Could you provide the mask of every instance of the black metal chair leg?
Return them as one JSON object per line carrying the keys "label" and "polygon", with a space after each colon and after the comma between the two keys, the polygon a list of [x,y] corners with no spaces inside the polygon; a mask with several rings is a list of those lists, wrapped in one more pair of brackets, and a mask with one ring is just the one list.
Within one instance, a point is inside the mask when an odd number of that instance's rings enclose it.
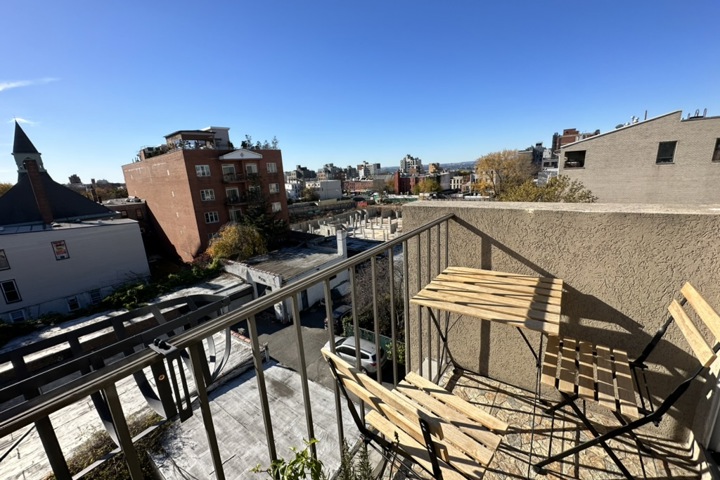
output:
{"label": "black metal chair leg", "polygon": [[627,424],[617,429],[602,435],[597,431],[577,405],[573,401],[567,402],[571,397],[564,394],[566,404],[570,405],[578,417],[594,436],[594,438],[556,455],[550,456],[546,459],[537,463],[533,467],[537,473],[543,473],[545,466],[586,449],[596,445],[601,445],[608,455],[618,467],[625,477],[631,480],[634,478],[613,451],[609,447],[605,441],[630,431],[632,428],[636,428],[642,424],[637,422],[631,424]]}

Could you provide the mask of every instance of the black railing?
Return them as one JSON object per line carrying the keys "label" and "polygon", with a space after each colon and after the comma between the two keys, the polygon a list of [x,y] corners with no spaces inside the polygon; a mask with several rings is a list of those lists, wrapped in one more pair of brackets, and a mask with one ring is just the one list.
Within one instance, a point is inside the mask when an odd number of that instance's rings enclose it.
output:
{"label": "black railing", "polygon": [[[173,367],[172,360],[182,358],[187,361],[195,384],[216,478],[226,479],[206,390],[214,376],[210,370],[203,346],[203,341],[243,321],[247,323],[268,449],[268,464],[278,458],[262,362],[263,353],[258,338],[257,315],[279,303],[290,299],[300,361],[299,369],[303,390],[303,403],[308,438],[315,438],[309,392],[309,381],[303,353],[304,349],[298,298],[302,291],[321,283],[324,289],[326,317],[331,319],[333,308],[330,283],[331,277],[348,271],[351,290],[353,331],[360,332],[360,312],[371,309],[374,320],[375,347],[379,353],[379,326],[377,269],[380,262],[388,262],[389,280],[391,339],[395,353],[399,337],[405,339],[405,364],[422,367],[423,357],[432,355],[433,339],[427,325],[423,336],[422,325],[415,342],[410,341],[410,292],[422,287],[423,278],[429,279],[447,266],[449,225],[453,215],[447,214],[416,229],[250,302],[236,310],[217,316],[218,309],[193,314],[191,322],[184,316],[133,335],[119,335],[117,342],[87,354],[76,348],[76,343],[69,341],[73,356],[67,361],[42,372],[30,374],[13,355],[3,360],[11,364],[20,379],[0,388],[0,403],[15,398],[16,404],[0,412],[0,438],[13,434],[20,436],[28,426],[35,425],[55,476],[59,479],[71,479],[66,460],[48,415],[91,395],[103,397],[106,416],[115,432],[114,439],[124,455],[131,479],[143,479],[138,457],[123,414],[115,384],[126,377],[139,375],[145,367],[151,367],[156,379],[162,380]],[[357,299],[357,269],[369,264],[371,275],[372,305],[359,305]],[[337,448],[341,453],[344,437],[339,391],[335,386],[335,401],[339,442]],[[166,386],[165,393],[158,393],[160,403],[166,402],[164,415],[171,419],[175,411],[166,398],[172,398],[170,387]],[[395,289],[396,252],[402,249],[402,287]],[[78,377],[59,386],[50,386],[51,379],[72,370]],[[409,265],[412,260],[418,286],[408,285]],[[399,382],[397,355],[393,355],[393,384]],[[119,360],[107,364],[108,353],[124,353]],[[181,402],[176,380],[173,375],[175,405]],[[334,352],[334,331],[331,327],[327,331],[329,344]],[[435,346],[440,352],[440,339],[435,335]],[[359,335],[356,335],[356,351],[360,351]],[[422,324],[422,313],[418,308],[418,324]],[[378,381],[382,382],[382,370],[378,369]],[[397,309],[402,304],[402,322]],[[157,316],[157,310],[150,308],[149,313]],[[402,302],[396,300],[395,295],[402,295]],[[410,260],[411,249],[417,257]],[[416,343],[419,347],[416,353],[412,348]],[[227,308],[224,300],[219,308]],[[362,368],[358,357],[356,367]]]}

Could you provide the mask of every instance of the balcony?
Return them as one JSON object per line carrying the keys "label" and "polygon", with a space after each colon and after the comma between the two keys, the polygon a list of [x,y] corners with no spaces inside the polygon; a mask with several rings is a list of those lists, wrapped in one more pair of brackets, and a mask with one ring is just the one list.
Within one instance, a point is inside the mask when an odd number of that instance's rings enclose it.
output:
{"label": "balcony", "polygon": [[[550,427],[562,432],[561,444],[588,436],[584,426],[569,416],[556,416],[554,426],[535,404],[535,362],[521,337],[510,327],[462,317],[448,317],[447,344],[466,373],[458,374],[446,369],[441,340],[428,318],[408,300],[449,264],[564,279],[561,333],[621,347],[636,354],[664,321],[667,302],[685,281],[692,281],[714,307],[720,306],[720,293],[717,289],[720,253],[717,237],[720,211],[709,207],[681,208],[650,206],[522,204],[424,202],[403,207],[404,235],[234,309],[229,306],[171,320],[139,333],[118,334],[117,343],[48,365],[0,389],[0,405],[14,399],[15,404],[0,411],[0,438],[7,454],[0,463],[0,473],[19,456],[17,452],[32,435],[39,436],[47,455],[46,466],[60,478],[71,478],[65,463],[72,449],[58,441],[56,412],[100,392],[117,438],[118,452],[123,452],[130,478],[142,478],[116,384],[149,367],[157,379],[171,371],[188,381],[193,400],[188,409],[173,408],[183,396],[180,387],[157,392],[166,418],[180,425],[179,416],[198,433],[191,441],[201,444],[206,453],[198,459],[191,449],[179,450],[175,457],[198,478],[206,478],[212,470],[217,478],[252,478],[246,470],[259,463],[267,465],[292,445],[301,447],[303,438],[321,438],[313,453],[330,469],[338,468],[342,438],[354,445],[359,439],[336,391],[317,385],[327,373],[316,347],[333,335],[308,323],[308,313],[299,311],[303,292],[318,283],[325,290],[325,316],[332,317],[330,278],[349,270],[353,328],[359,332],[361,315],[371,314],[377,334],[385,310],[391,343],[405,342],[405,368],[427,376],[436,372],[445,387],[511,425],[483,478],[535,478],[530,466],[534,455],[547,453]],[[639,452],[628,439],[611,443],[633,474],[650,478],[695,478],[708,471],[703,449],[713,438],[716,378],[711,378],[682,399],[657,428],[652,426],[639,433],[654,453]],[[261,312],[289,298],[296,321],[285,329],[293,347],[269,355],[296,360],[292,367],[297,373],[278,382],[271,363],[263,364]],[[245,329],[255,371],[210,393],[222,365],[220,349],[209,350],[206,340],[241,322]],[[619,473],[600,448],[592,448],[553,466],[546,478],[619,478]],[[691,368],[689,349],[676,334],[659,344],[661,362],[652,368],[661,385],[671,385],[677,373]],[[253,392],[256,407],[219,407],[221,401],[241,391]],[[253,426],[227,451],[228,422],[254,421]],[[400,381],[403,369],[395,357],[379,374],[377,380],[392,385]],[[290,418],[279,413],[294,389],[300,400]],[[15,358],[8,366],[22,373],[25,359]],[[589,407],[592,421],[613,422]],[[383,288],[383,267],[395,286]],[[370,272],[370,284],[361,283],[362,272]],[[73,373],[71,381],[58,383],[58,377]],[[243,456],[244,450],[263,451],[255,456]],[[22,437],[35,424],[36,433]],[[535,434],[530,432],[534,414]]]}
{"label": "balcony", "polygon": [[240,174],[224,174],[223,177],[223,182],[228,183],[236,183],[243,182],[247,180],[247,176]]}

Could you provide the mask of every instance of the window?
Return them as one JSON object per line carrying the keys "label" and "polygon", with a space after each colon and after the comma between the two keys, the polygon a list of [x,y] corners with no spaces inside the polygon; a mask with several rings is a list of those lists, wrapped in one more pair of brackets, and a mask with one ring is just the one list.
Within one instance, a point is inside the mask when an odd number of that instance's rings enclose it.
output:
{"label": "window", "polygon": [[67,297],[66,299],[69,311],[71,312],[80,309],[80,305],[77,296]]}
{"label": "window", "polygon": [[281,203],[279,202],[272,202],[272,212],[277,212],[281,211]]}
{"label": "window", "polygon": [[214,191],[213,189],[204,189],[200,191],[202,201],[211,201],[215,200],[215,196]]}
{"label": "window", "polygon": [[4,249],[0,250],[0,270],[3,270],[10,269],[9,263],[6,256]]}
{"label": "window", "polygon": [[277,173],[277,166],[275,162],[268,162],[267,165],[267,172],[270,173]]}
{"label": "window", "polygon": [[141,220],[144,218],[143,211],[143,210],[139,208],[135,210],[136,218],[136,219]]}
{"label": "window", "polygon": [[720,162],[720,138],[717,138],[712,158],[713,163],[714,162]]}
{"label": "window", "polygon": [[677,142],[675,140],[670,142],[659,142],[658,152],[657,156],[656,163],[673,163],[674,159],[674,154]]}
{"label": "window", "polygon": [[197,165],[195,166],[196,170],[196,173],[198,177],[208,177],[210,176],[210,172],[209,165]]}
{"label": "window", "polygon": [[565,153],[565,161],[564,168],[583,168],[585,163],[586,151],[572,151]]}
{"label": "window", "polygon": [[239,201],[240,199],[239,194],[239,190],[236,188],[230,188],[226,189],[226,197],[229,203],[235,203]]}
{"label": "window", "polygon": [[24,310],[16,310],[9,312],[10,321],[14,322],[20,322],[25,320]]}
{"label": "window", "polygon": [[216,233],[209,233],[208,235],[208,239],[211,241],[216,238],[219,238],[220,236],[218,232],[214,232]]}
{"label": "window", "polygon": [[258,173],[257,165],[255,164],[247,164],[246,167],[246,173],[249,175]]}
{"label": "window", "polygon": [[270,193],[279,193],[279,184],[275,183],[270,183],[269,185],[269,189]]}
{"label": "window", "polygon": [[231,209],[230,211],[230,215],[231,221],[240,222],[242,219],[242,214],[241,210],[235,209]]}
{"label": "window", "polygon": [[122,218],[128,218],[128,212],[126,210],[122,210],[120,211],[121,217]]}
{"label": "window", "polygon": [[235,173],[235,166],[226,164],[222,166],[222,172],[224,176],[227,175],[234,175]]}
{"label": "window", "polygon": [[0,283],[0,288],[2,288],[4,299],[7,304],[13,303],[21,301],[21,297],[17,288],[16,284],[14,280],[9,280]]}
{"label": "window", "polygon": [[60,260],[69,259],[69,253],[65,241],[51,241],[52,246],[55,256],[56,260]]}
{"label": "window", "polygon": [[91,302],[91,304],[95,305],[99,304],[102,300],[102,297],[100,289],[94,289],[89,291]]}
{"label": "window", "polygon": [[261,187],[258,185],[252,185],[248,187],[248,192],[249,194],[257,196],[258,195],[261,193]]}
{"label": "window", "polygon": [[219,221],[219,216],[217,211],[212,211],[210,212],[205,212],[204,217],[205,215],[205,223],[209,224],[212,223],[218,223]]}

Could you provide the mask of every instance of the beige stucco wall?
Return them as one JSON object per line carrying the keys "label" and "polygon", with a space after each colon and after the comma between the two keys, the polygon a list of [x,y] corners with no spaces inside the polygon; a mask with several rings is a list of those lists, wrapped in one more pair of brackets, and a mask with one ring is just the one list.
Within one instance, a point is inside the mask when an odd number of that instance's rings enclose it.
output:
{"label": "beige stucco wall", "polygon": [[[720,116],[681,121],[681,111],[667,115],[632,125],[572,144],[562,149],[559,162],[560,174],[579,180],[597,196],[600,202],[607,203],[703,204],[720,203],[720,162],[711,162],[715,144],[720,135]],[[677,141],[673,164],[656,164],[659,142]],[[564,168],[565,154],[569,152],[586,150],[584,168]]]}
{"label": "beige stucco wall", "polygon": [[[635,205],[438,202],[417,202],[403,207],[404,228],[407,232],[445,214],[452,213],[457,217],[449,222],[449,235],[445,236],[445,226],[440,229],[440,265],[449,264],[560,278],[565,281],[561,334],[627,349],[632,359],[636,357],[665,319],[667,306],[687,280],[692,282],[711,304],[720,310],[720,205],[688,208]],[[462,366],[528,389],[534,390],[534,360],[517,331],[506,326],[465,318],[460,320],[452,319],[449,338],[453,355]],[[656,393],[664,397],[677,379],[676,373],[697,365],[678,328],[673,325],[651,359]],[[695,418],[695,405],[703,392],[697,386],[661,424],[664,433],[687,439],[687,428],[697,417],[696,435],[701,435],[708,408],[707,402],[700,405]],[[410,295],[437,273],[437,231],[432,231],[429,260],[426,247],[428,236],[423,234],[418,258],[416,239],[409,242],[409,275]],[[412,368],[417,369],[417,307],[411,307],[411,349]],[[423,330],[423,345],[427,345],[427,330]],[[534,345],[539,337],[531,336]]]}

